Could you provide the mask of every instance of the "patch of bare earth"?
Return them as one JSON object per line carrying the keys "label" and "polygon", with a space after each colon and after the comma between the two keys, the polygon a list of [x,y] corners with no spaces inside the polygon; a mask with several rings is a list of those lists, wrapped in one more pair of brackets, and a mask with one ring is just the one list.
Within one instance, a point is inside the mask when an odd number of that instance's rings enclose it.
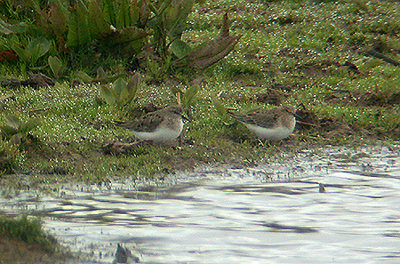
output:
{"label": "patch of bare earth", "polygon": [[36,245],[32,245],[25,242],[17,240],[4,237],[0,237],[0,263],[24,263],[28,264],[33,263],[45,263],[43,264],[52,263],[65,263],[66,260],[63,256],[62,259],[57,259],[56,256],[43,250]]}

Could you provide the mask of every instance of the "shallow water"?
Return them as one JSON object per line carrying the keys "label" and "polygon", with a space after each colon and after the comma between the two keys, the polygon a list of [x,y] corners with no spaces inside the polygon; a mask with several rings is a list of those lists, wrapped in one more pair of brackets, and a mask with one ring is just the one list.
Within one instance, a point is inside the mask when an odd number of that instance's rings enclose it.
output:
{"label": "shallow water", "polygon": [[[62,186],[55,196],[31,192],[20,192],[13,198],[0,197],[0,211],[11,213],[25,211],[43,217],[45,228],[73,251],[85,256],[85,263],[112,263],[118,243],[124,244],[143,263],[400,263],[400,162],[399,153],[382,148],[354,151],[342,148],[305,152],[284,162],[248,169],[203,168],[191,173],[178,174],[162,184],[150,186],[142,183],[113,184],[109,189],[86,186]],[[319,192],[319,182],[324,184],[326,193]]]}

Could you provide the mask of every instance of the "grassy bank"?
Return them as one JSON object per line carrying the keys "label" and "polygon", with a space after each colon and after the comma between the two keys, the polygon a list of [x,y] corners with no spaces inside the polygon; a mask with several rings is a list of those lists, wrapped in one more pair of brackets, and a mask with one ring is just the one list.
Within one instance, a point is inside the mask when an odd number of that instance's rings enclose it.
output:
{"label": "grassy bank", "polygon": [[0,216],[0,263],[60,263],[59,261],[64,258],[57,247],[55,239],[44,233],[40,222],[36,219],[29,219],[26,217],[13,218],[13,217]]}
{"label": "grassy bank", "polygon": [[[106,183],[110,180],[143,177],[159,177],[177,170],[187,170],[199,165],[229,163],[236,166],[252,166],[282,155],[313,146],[345,144],[355,146],[381,141],[389,145],[400,138],[400,68],[396,63],[400,58],[400,39],[399,4],[392,1],[283,1],[235,1],[221,0],[197,4],[189,17],[188,30],[184,31],[182,39],[194,46],[219,34],[223,14],[228,10],[231,21],[230,35],[243,35],[235,48],[228,56],[205,70],[179,69],[163,72],[157,66],[138,69],[142,77],[142,83],[134,101],[125,107],[109,104],[99,95],[100,85],[95,83],[72,85],[71,81],[59,80],[54,86],[33,88],[29,86],[14,88],[4,85],[0,89],[0,123],[4,123],[8,115],[12,114],[24,124],[33,120],[39,120],[33,128],[22,133],[17,147],[4,137],[0,142],[1,181],[20,186],[32,183],[52,183],[66,181],[80,181],[92,183]],[[187,124],[182,141],[172,146],[143,143],[127,147],[123,145],[134,142],[128,131],[114,125],[113,120],[128,120],[155,108],[176,102],[173,89],[185,91],[199,84],[197,95],[184,107],[191,121]],[[261,142],[228,117],[219,115],[214,106],[213,98],[225,106],[236,107],[241,111],[271,107],[275,104],[290,104],[297,107],[299,124],[293,137],[278,143]],[[114,58],[101,62],[108,73],[128,73],[132,66],[127,58]],[[3,79],[15,78],[26,79],[28,72],[21,70],[21,62],[5,63],[0,64]],[[75,68],[94,72],[97,65],[82,63]]]}

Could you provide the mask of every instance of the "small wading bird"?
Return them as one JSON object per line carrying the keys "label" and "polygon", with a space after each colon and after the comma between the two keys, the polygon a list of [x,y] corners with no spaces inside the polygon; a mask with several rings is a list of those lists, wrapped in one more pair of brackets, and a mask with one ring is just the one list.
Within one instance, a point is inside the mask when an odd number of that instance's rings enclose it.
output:
{"label": "small wading bird", "polygon": [[170,142],[178,138],[182,132],[184,124],[183,119],[188,119],[183,116],[183,110],[181,106],[177,105],[173,105],[147,114],[133,121],[123,122],[117,121],[115,122],[117,126],[123,127],[131,130],[136,138],[140,140],[148,140],[153,141],[159,143]]}
{"label": "small wading bird", "polygon": [[296,109],[292,106],[281,106],[276,108],[267,110],[261,110],[254,112],[246,114],[241,114],[228,111],[227,113],[231,116],[236,119],[247,127],[251,131],[255,133],[259,138],[271,140],[280,140],[288,137],[294,130],[296,123],[295,115]]}

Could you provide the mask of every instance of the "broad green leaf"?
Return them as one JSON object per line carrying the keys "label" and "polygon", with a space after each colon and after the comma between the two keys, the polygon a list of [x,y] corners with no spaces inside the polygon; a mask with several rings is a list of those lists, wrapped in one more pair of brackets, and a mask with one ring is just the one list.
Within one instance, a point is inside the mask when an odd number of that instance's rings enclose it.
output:
{"label": "broad green leaf", "polygon": [[49,40],[42,38],[44,39],[36,39],[31,42],[31,45],[37,47],[37,54],[38,58],[46,54],[49,50],[51,45]]}
{"label": "broad green leaf", "polygon": [[171,4],[172,0],[166,0],[157,2],[153,1],[149,2],[148,0],[149,4],[148,6],[151,11],[152,12],[154,13],[156,17],[161,15]]}
{"label": "broad green leaf", "polygon": [[41,57],[49,51],[51,43],[47,39],[41,38],[43,39],[37,39],[29,40],[29,42],[23,46],[22,45],[18,40],[13,40],[11,41],[11,45],[12,49],[16,52],[20,59],[26,63],[32,66],[34,66],[40,57]]}
{"label": "broad green leaf", "polygon": [[67,41],[66,46],[69,47],[75,47],[79,45],[78,32],[78,27],[79,27],[77,19],[77,15],[74,13],[73,15],[72,13],[70,20],[68,24],[68,28]]}
{"label": "broad green leaf", "polygon": [[80,45],[86,44],[87,43],[91,41],[91,35],[89,30],[88,21],[88,11],[86,7],[83,2],[79,1],[80,4],[78,4],[77,12],[78,18],[79,31],[79,35],[78,36]]}
{"label": "broad green leaf", "polygon": [[183,105],[187,106],[191,105],[191,103],[194,97],[196,96],[200,89],[200,86],[198,85],[192,85],[186,90],[182,99],[182,101]]}
{"label": "broad green leaf", "polygon": [[106,75],[101,78],[100,79],[96,78],[91,81],[95,82],[99,82],[103,84],[107,84],[111,82],[113,82],[119,78],[123,77],[126,75],[123,73],[118,73],[114,75]]}
{"label": "broad green leaf", "polygon": [[89,76],[86,72],[80,71],[79,71],[75,73],[75,77],[76,79],[81,81],[86,82],[88,83],[93,81],[93,78]]}
{"label": "broad green leaf", "polygon": [[67,44],[66,42],[67,47],[78,47],[82,45],[87,44],[91,39],[88,23],[88,10],[81,1],[77,1],[74,6],[70,8],[70,18],[68,26]]}
{"label": "broad green leaf", "polygon": [[0,33],[6,34],[6,35],[10,34],[21,33],[26,32],[26,31],[28,27],[25,22],[21,22],[17,24],[11,24],[7,23],[3,20],[0,17]]}
{"label": "broad green leaf", "polygon": [[49,51],[50,47],[50,42],[46,39],[35,39],[31,41],[30,41],[26,47],[25,48],[25,52],[30,53],[30,57],[28,63],[29,63],[34,66],[39,59],[41,57]]}
{"label": "broad green leaf", "polygon": [[96,38],[103,37],[111,33],[112,31],[110,27],[110,25],[107,21],[100,7],[101,3],[100,2],[102,1],[98,0],[92,0],[94,1],[90,1],[88,9],[89,23],[88,25],[90,29],[92,36]]}
{"label": "broad green leaf", "polygon": [[62,9],[59,5],[52,3],[50,9],[48,13],[48,23],[47,21],[43,22],[46,23],[46,26],[50,26],[55,35],[60,36],[64,34],[67,30],[67,18]]}
{"label": "broad green leaf", "polygon": [[19,43],[13,43],[12,46],[12,48],[16,53],[21,60],[27,63],[31,60],[32,55],[30,50],[26,50],[24,47],[23,49]]}
{"label": "broad green leaf", "polygon": [[6,119],[5,124],[10,127],[18,130],[21,127],[22,123],[20,119],[12,115],[10,115],[6,117]]}
{"label": "broad green leaf", "polygon": [[31,119],[24,123],[21,122],[17,117],[10,115],[6,118],[5,124],[0,125],[0,133],[3,137],[7,139],[12,143],[18,145],[23,141],[31,130],[40,125],[40,121],[37,119]]}
{"label": "broad green leaf", "polygon": [[113,90],[115,91],[118,96],[119,98],[121,94],[121,93],[125,88],[127,84],[126,80],[124,79],[126,78],[121,77],[117,79],[112,85]]}
{"label": "broad green leaf", "polygon": [[166,25],[166,29],[170,38],[175,39],[179,38],[182,33],[186,27],[186,23],[187,17],[191,11],[193,6],[194,2],[193,0],[172,0],[170,7],[166,9],[165,14],[166,22],[165,20]]}
{"label": "broad green leaf", "polygon": [[223,117],[227,115],[227,111],[225,107],[219,102],[219,100],[214,97],[211,98],[211,99],[213,103],[215,108],[217,111],[219,115]]}
{"label": "broad green leaf", "polygon": [[49,56],[48,59],[48,63],[55,77],[59,78],[60,77],[61,77],[65,69],[65,67],[63,63],[58,57],[54,56]]}
{"label": "broad green leaf", "polygon": [[119,30],[120,29],[130,26],[129,5],[128,0],[120,0],[119,3],[119,7],[116,16],[116,26]]}
{"label": "broad green leaf", "polygon": [[[66,6],[64,5],[65,1],[61,0],[52,0],[53,3],[57,5],[60,10],[63,14],[67,21],[68,19],[69,21],[70,16],[70,12]],[[31,1],[35,1],[35,2],[38,0],[29,0]]]}
{"label": "broad green leaf", "polygon": [[191,49],[185,42],[179,39],[177,39],[170,45],[170,49],[172,52],[178,59],[188,55],[190,53]]}
{"label": "broad green leaf", "polygon": [[118,103],[119,105],[119,95],[110,87],[105,85],[101,85],[100,95],[103,97],[108,104],[113,104]]}
{"label": "broad green leaf", "polygon": [[175,21],[182,20],[186,21],[186,18],[191,11],[194,3],[194,0],[172,0],[171,3],[171,7],[168,11],[166,15],[167,17],[167,22],[171,22]]}
{"label": "broad green leaf", "polygon": [[21,133],[25,134],[29,132],[40,125],[41,123],[41,121],[40,120],[35,118],[36,119],[30,119],[26,122],[22,124],[19,130]]}
{"label": "broad green leaf", "polygon": [[100,66],[97,68],[97,72],[96,79],[103,79],[107,76],[103,68],[103,67]]}
{"label": "broad green leaf", "polygon": [[140,77],[139,73],[135,73],[137,74],[132,75],[124,90],[121,92],[120,99],[122,104],[125,105],[130,103],[135,97],[140,85]]}
{"label": "broad green leaf", "polygon": [[111,25],[115,25],[116,23],[115,15],[114,0],[103,0],[103,14],[107,22]]}

